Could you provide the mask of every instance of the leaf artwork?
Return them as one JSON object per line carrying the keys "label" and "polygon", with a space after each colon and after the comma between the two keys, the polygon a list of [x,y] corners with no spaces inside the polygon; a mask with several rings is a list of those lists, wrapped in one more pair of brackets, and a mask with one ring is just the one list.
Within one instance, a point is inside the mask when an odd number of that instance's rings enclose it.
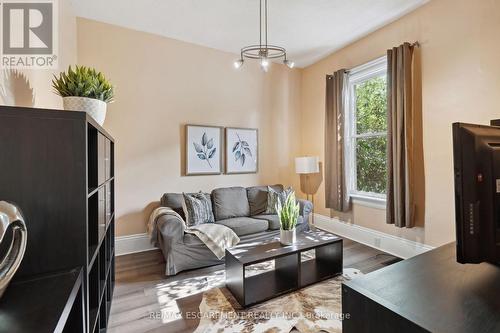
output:
{"label": "leaf artwork", "polygon": [[201,141],[201,145],[200,143],[193,142],[193,145],[196,152],[197,156],[200,160],[205,160],[208,164],[210,168],[212,168],[212,164],[210,163],[210,159],[212,159],[215,155],[216,151],[216,147],[214,147],[214,142],[213,138],[208,139],[207,133],[203,133]]}
{"label": "leaf artwork", "polygon": [[238,133],[235,135],[239,138],[238,139],[233,146],[232,151],[234,155],[235,159],[235,161],[239,161],[240,162],[242,167],[243,167],[247,158],[247,156],[252,157],[252,152],[249,145],[247,141],[241,140],[241,139]]}

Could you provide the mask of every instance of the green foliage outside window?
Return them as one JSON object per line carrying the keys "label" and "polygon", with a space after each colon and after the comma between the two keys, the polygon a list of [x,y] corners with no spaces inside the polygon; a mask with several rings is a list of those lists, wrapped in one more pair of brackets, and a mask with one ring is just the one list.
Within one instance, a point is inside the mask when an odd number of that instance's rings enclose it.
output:
{"label": "green foliage outside window", "polygon": [[357,187],[357,191],[370,192],[386,194],[386,158],[387,138],[386,134],[387,128],[387,110],[386,87],[386,76],[381,76],[366,81],[361,84],[355,86],[356,108],[356,135],[371,134],[375,134],[364,137],[358,137],[356,141]]}

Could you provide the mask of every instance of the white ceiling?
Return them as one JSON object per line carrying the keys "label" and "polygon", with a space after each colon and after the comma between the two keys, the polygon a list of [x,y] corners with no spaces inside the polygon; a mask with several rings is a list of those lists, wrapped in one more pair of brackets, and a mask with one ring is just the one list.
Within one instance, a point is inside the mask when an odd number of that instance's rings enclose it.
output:
{"label": "white ceiling", "polygon": [[[259,37],[258,8],[259,0],[71,0],[78,16],[164,36],[238,54],[241,47],[257,43]],[[422,5],[429,0],[268,0],[269,34],[269,43],[285,47],[288,53],[288,58],[293,59],[298,67],[303,67],[311,64],[346,45],[391,22]]]}

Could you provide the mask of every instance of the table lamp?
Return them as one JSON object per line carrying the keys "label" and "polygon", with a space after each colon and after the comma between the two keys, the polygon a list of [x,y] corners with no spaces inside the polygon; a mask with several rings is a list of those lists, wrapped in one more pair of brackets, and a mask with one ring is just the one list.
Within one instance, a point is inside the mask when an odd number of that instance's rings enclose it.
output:
{"label": "table lamp", "polygon": [[312,220],[312,224],[314,224],[314,195],[317,192],[322,180],[322,175],[320,171],[320,166],[319,157],[315,156],[313,157],[308,156],[304,157],[295,157],[295,169],[296,173],[300,175],[300,183],[301,191],[306,194],[307,200],[309,200],[309,195],[311,195],[311,202],[313,203]]}

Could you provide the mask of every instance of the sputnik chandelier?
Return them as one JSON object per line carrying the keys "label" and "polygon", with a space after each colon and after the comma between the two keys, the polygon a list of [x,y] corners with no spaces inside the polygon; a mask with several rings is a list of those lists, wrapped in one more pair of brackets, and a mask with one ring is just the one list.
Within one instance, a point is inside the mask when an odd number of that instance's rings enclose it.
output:
{"label": "sputnik chandelier", "polygon": [[242,48],[240,54],[240,58],[234,62],[234,67],[239,68],[243,65],[245,59],[259,59],[261,68],[266,72],[268,71],[271,59],[275,59],[282,58],[284,64],[290,68],[294,68],[294,62],[287,59],[286,49],[282,47],[268,44],[268,26],[267,13],[268,11],[267,0],[259,0],[259,21],[260,25],[259,30],[259,45],[250,45]]}

